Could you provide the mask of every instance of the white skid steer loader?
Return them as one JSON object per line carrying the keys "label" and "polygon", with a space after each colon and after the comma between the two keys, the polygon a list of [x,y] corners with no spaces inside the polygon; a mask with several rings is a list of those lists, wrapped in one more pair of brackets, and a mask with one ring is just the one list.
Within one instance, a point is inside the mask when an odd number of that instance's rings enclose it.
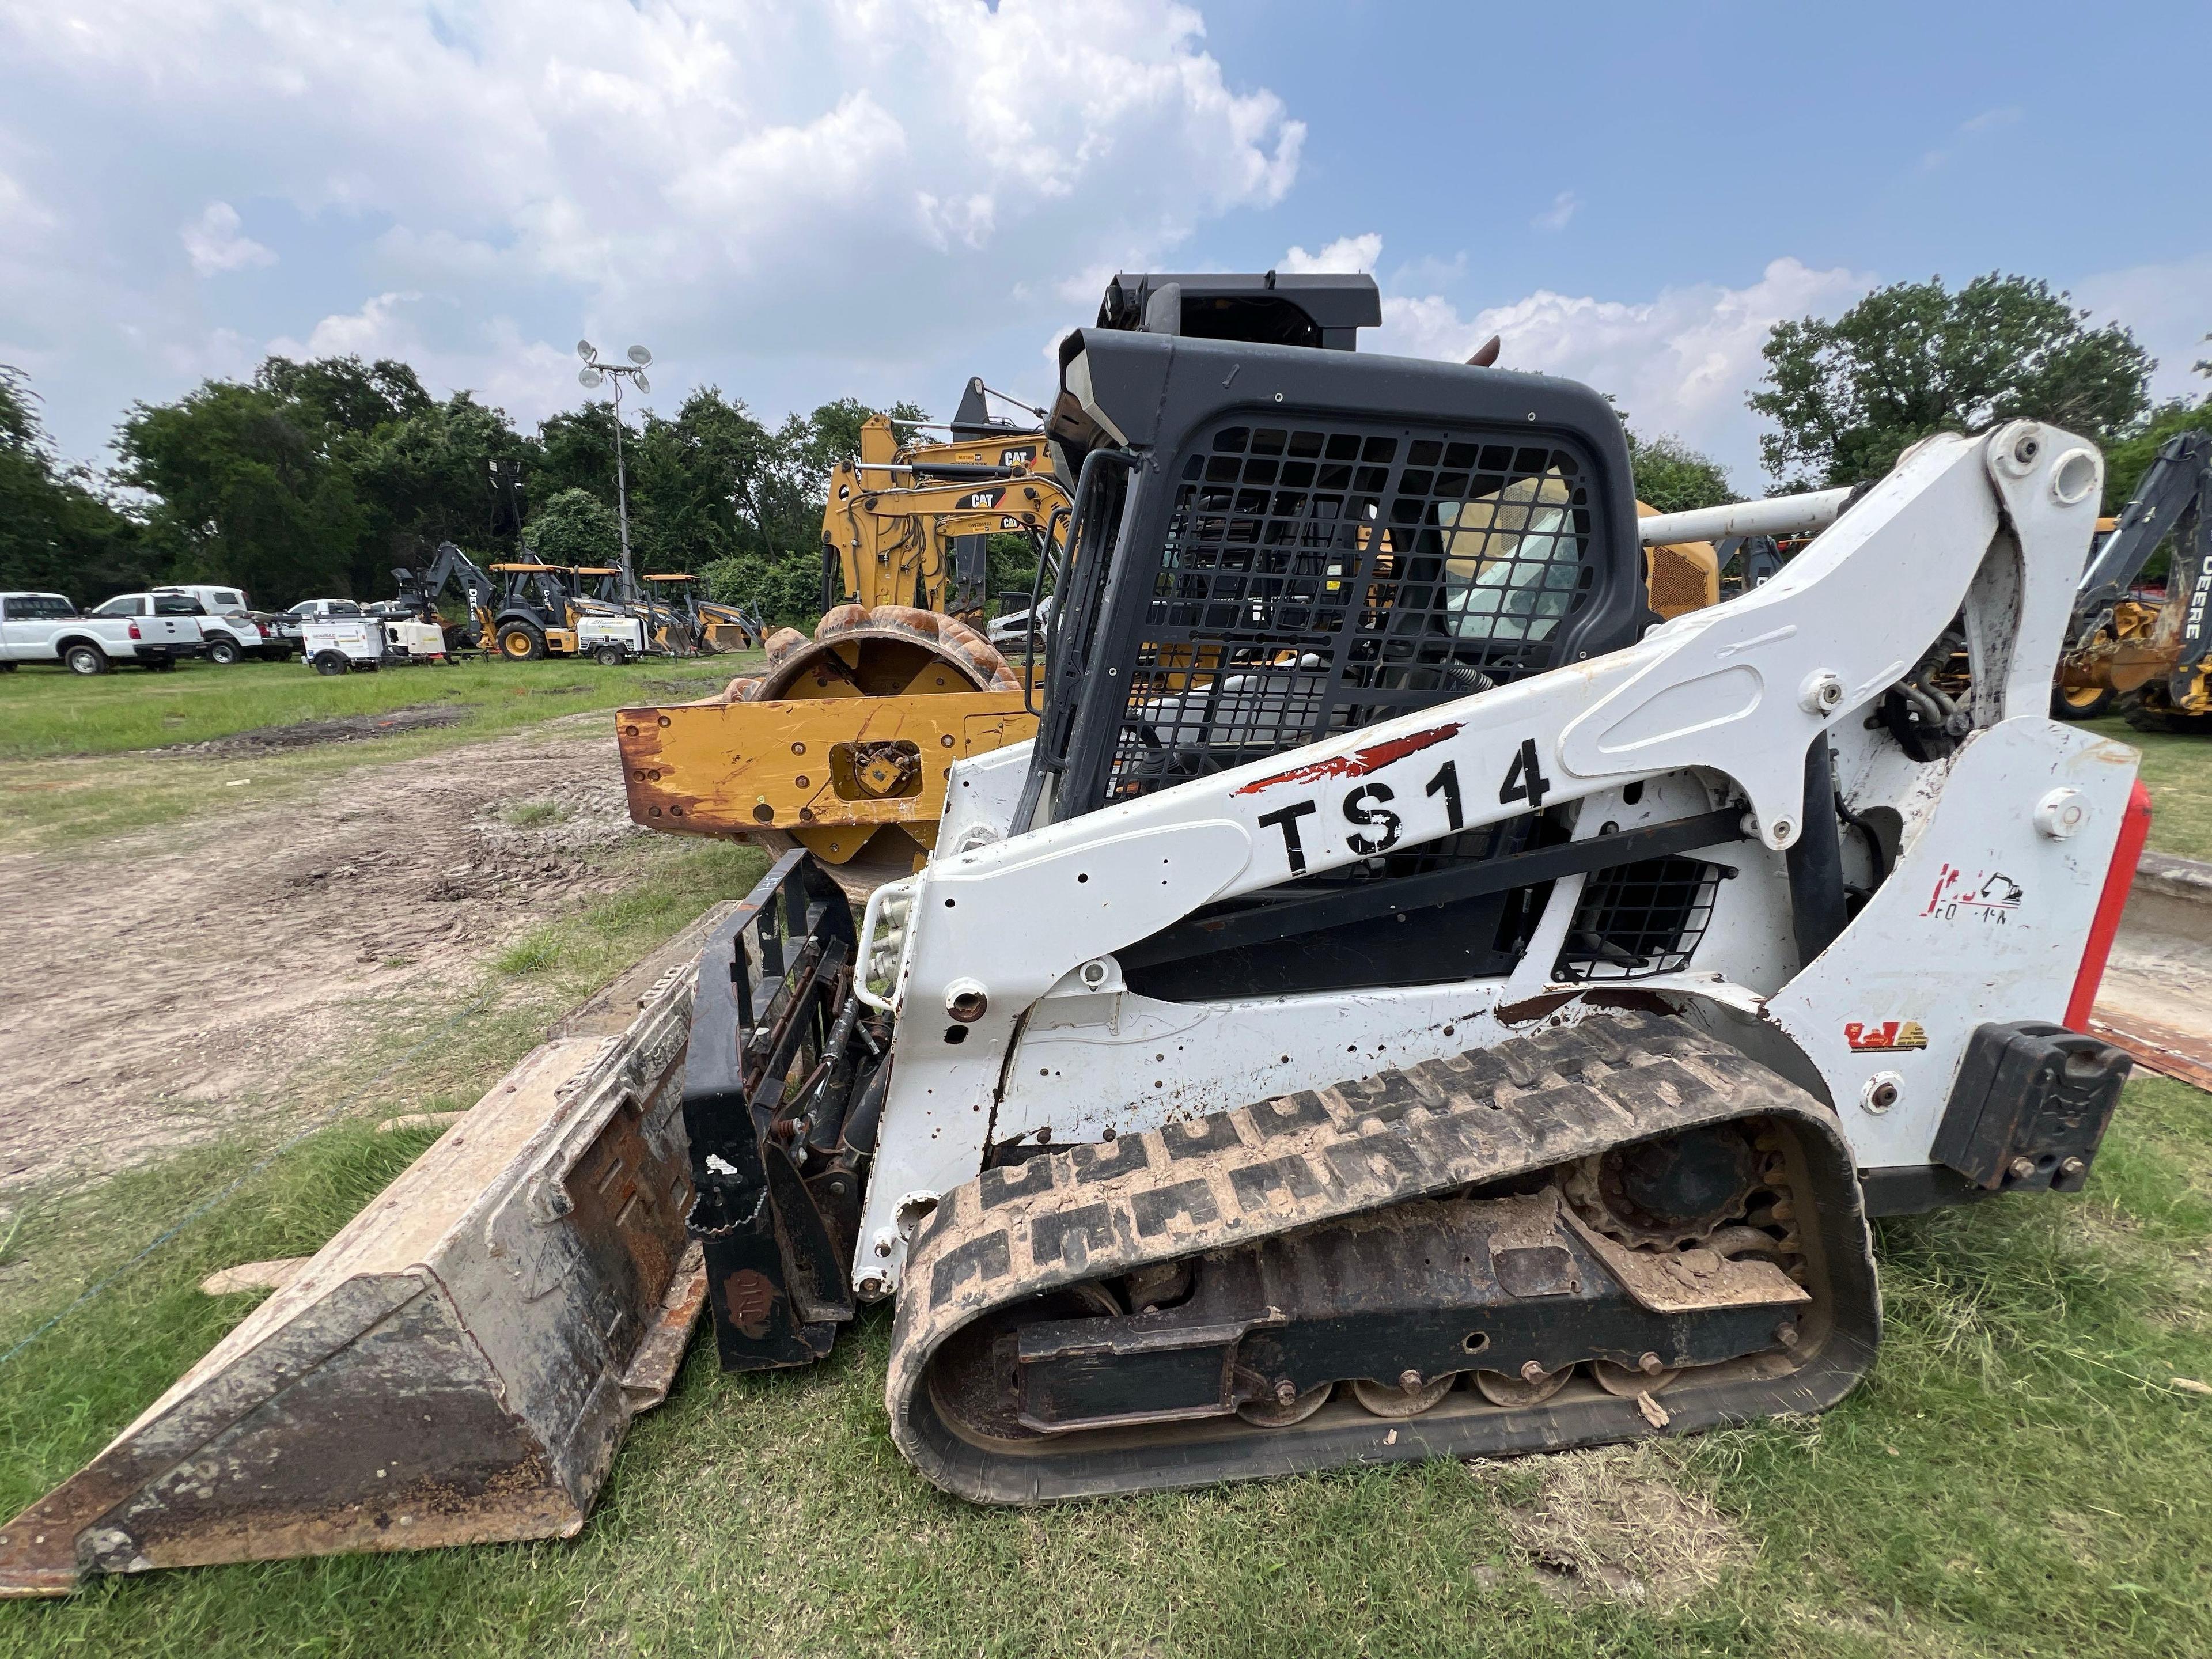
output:
{"label": "white skid steer loader", "polygon": [[[1826,1407],[1867,1372],[1880,1329],[1867,1216],[2084,1183],[2129,1063],[2084,1029],[2148,815],[2131,749],[2048,720],[2050,681],[2095,518],[2103,465],[2093,447],[2032,421],[1923,441],[1765,586],[1660,626],[1644,606],[1639,541],[1703,535],[1698,525],[1637,518],[1619,418],[1586,388],[1518,373],[1300,349],[1291,284],[1198,330],[1157,285],[1065,343],[1050,434],[1075,493],[1037,739],[959,764],[930,863],[872,896],[859,928],[825,872],[792,853],[705,946],[679,1078],[690,1210],[721,1362],[734,1370],[811,1363],[866,1304],[896,1300],[887,1395],[894,1440],[929,1480],[973,1500],[1026,1503],[1401,1459],[1557,1449]],[[48,1589],[81,1571],[164,1563],[134,1532],[176,1468],[207,1469],[199,1427],[102,1455],[113,1472],[46,1534]],[[574,1297],[514,1283],[488,1310],[523,1331]],[[316,1548],[443,1541],[363,1527]],[[25,1559],[21,1519],[0,1547],[0,1574]]]}

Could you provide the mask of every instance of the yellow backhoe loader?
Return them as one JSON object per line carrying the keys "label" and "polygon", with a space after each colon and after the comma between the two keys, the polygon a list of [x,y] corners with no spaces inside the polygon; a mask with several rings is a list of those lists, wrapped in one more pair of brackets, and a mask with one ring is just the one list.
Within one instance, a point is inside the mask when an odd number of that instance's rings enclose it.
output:
{"label": "yellow backhoe loader", "polygon": [[[2139,730],[2196,733],[2212,729],[2212,632],[2204,612],[2212,590],[2212,434],[2186,430],[2164,443],[2118,520],[2100,522],[2103,535],[2081,580],[2064,654],[2054,685],[2051,713],[2058,719],[2087,720],[2113,708]],[[2171,547],[2165,594],[2141,592],[2136,584],[2160,548]]]}
{"label": "yellow backhoe loader", "polygon": [[489,569],[503,584],[492,608],[496,655],[511,661],[529,661],[550,656],[590,656],[603,665],[612,665],[642,654],[648,647],[645,618],[624,606],[583,594],[578,568],[532,562],[495,563]]}

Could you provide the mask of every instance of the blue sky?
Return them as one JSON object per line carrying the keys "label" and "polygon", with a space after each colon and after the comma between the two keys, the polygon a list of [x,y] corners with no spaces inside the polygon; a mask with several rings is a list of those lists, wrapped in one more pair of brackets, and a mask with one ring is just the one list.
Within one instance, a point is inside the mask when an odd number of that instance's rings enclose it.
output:
{"label": "blue sky", "polygon": [[1756,423],[1741,404],[1775,319],[1839,310],[1874,283],[2001,269],[2043,276],[2130,326],[2161,361],[2161,393],[2204,388],[2188,371],[2212,322],[2212,190],[2205,181],[2212,8],[2200,4],[1945,6],[1170,4],[1161,0],[730,0],[673,6],[653,0],[456,0],[434,6],[321,0],[0,0],[0,50],[12,91],[0,114],[0,359],[31,373],[64,453],[97,459],[123,406],[250,369],[266,350],[404,355],[436,390],[469,386],[526,422],[576,402],[573,341],[653,346],[657,407],[712,382],[771,416],[844,393],[945,406],[966,374],[1041,398],[1056,331],[1086,318],[1112,268],[1353,267],[1375,270],[1389,297],[1382,349],[1447,356],[1501,332],[1508,364],[1574,374],[1614,393],[1642,428],[1680,432],[1756,488]]}

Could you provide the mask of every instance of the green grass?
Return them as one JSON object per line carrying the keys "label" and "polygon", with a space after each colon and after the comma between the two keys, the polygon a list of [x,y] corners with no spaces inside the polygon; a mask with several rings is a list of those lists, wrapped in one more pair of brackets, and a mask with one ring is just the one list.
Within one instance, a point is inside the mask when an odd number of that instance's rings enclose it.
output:
{"label": "green grass", "polygon": [[[1555,1464],[1430,1464],[1029,1511],[981,1510],[935,1493],[890,1447],[882,1396],[889,1318],[866,1316],[813,1370],[728,1377],[702,1341],[668,1405],[636,1425],[585,1534],[569,1542],[205,1569],[100,1583],[70,1603],[0,1605],[0,1649],[20,1655],[840,1654],[1189,1656],[1539,1655],[2212,1655],[2212,1401],[2173,1384],[2212,1379],[2212,1096],[2148,1076],[2133,1082],[2083,1197],[2008,1200],[1880,1225],[1886,1340],[1870,1381],[1827,1416],[1655,1443],[1638,1464],[1652,1480],[1708,1498],[1738,1543],[1742,1564],[1676,1608],[1554,1598],[1515,1538],[1516,1518]],[[360,1049],[286,1083],[300,1101],[343,1101],[480,997],[484,1004],[370,1089],[356,1115],[309,1139],[0,1372],[0,1517],[76,1468],[253,1306],[252,1295],[210,1300],[194,1287],[213,1268],[314,1249],[430,1140],[368,1133],[376,1117],[467,1103],[564,1010],[761,868],[757,853],[654,839],[630,892],[513,940],[476,982],[364,1006]],[[262,1154],[262,1140],[198,1150],[86,1190],[31,1200],[0,1223],[0,1350]],[[2161,848],[2212,858],[2212,748],[2117,729],[2144,751]],[[448,732],[345,745],[354,761],[432,752]],[[131,777],[173,762],[106,761]]]}
{"label": "green grass", "polygon": [[2154,811],[2148,844],[2157,851],[2212,862],[2212,738],[2203,735],[2154,733],[2136,731],[2118,718],[2081,723],[2084,728],[2133,745],[2142,753],[2139,774],[2153,795]]}
{"label": "green grass", "polygon": [[[0,1638],[17,1654],[837,1653],[1299,1656],[1516,1654],[2124,1655],[2212,1652],[2212,1401],[2172,1388],[2173,1377],[2212,1378],[2212,1098],[2154,1078],[2133,1084],[2087,1196],[2014,1200],[1881,1225],[1887,1334],[1874,1378],[1828,1416],[1661,1443],[1644,1461],[1653,1478],[1709,1496],[1739,1537],[1747,1564],[1673,1610],[1553,1599],[1513,1542],[1508,1510],[1545,1480],[1546,1461],[1473,1468],[1444,1462],[1029,1511],[981,1510],[936,1494],[890,1447],[881,1396],[889,1320],[871,1316],[815,1370],[726,1377],[702,1342],[669,1406],[637,1425],[584,1536],[562,1543],[210,1569],[101,1583],[70,1604],[0,1607]],[[86,1455],[252,1304],[197,1297],[196,1278],[234,1261],[308,1249],[417,1148],[347,1127],[318,1137],[0,1376],[0,1506],[25,1500]],[[551,973],[587,978],[683,907],[653,896],[547,933]],[[117,1183],[156,1213],[219,1175],[204,1152]]]}
{"label": "green grass", "polygon": [[[36,848],[154,827],[201,814],[299,797],[355,766],[410,761],[554,719],[646,702],[685,701],[708,695],[757,657],[742,654],[707,659],[647,662],[606,669],[588,662],[473,662],[323,678],[298,664],[242,663],[227,670],[194,664],[162,676],[130,670],[89,680],[33,666],[0,678],[0,851]],[[462,711],[456,723],[385,737],[228,757],[144,752],[154,746],[201,742],[264,728],[445,702]]]}
{"label": "green grass", "polygon": [[550,660],[518,664],[482,659],[325,678],[299,663],[242,662],[227,670],[194,662],[163,675],[128,669],[91,679],[34,665],[0,678],[0,761],[112,754],[204,741],[249,730],[441,703],[467,708],[472,735],[563,714],[664,698],[673,685],[684,698],[705,695],[753,659],[743,656],[707,659],[648,660],[607,669],[588,661]]}
{"label": "green grass", "polygon": [[544,828],[562,822],[569,815],[569,809],[556,802],[538,800],[515,803],[503,808],[501,815],[504,822],[515,828]]}

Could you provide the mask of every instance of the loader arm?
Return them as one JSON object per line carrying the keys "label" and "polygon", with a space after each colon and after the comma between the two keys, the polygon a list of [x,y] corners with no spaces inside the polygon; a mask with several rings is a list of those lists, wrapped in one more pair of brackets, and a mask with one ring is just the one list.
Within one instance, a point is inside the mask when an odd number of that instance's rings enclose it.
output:
{"label": "loader arm", "polygon": [[[1978,439],[1931,437],[1771,582],[1735,601],[1669,623],[1632,646],[939,860],[913,880],[891,1001],[900,1015],[891,1080],[855,1273],[865,1295],[893,1288],[918,1217],[1031,1121],[1007,1109],[1036,1066],[1023,1036],[1048,996],[1125,992],[1121,953],[1208,907],[1568,803],[1606,799],[1608,819],[1656,795],[1708,846],[1735,838],[1719,827],[1733,813],[1783,868],[1805,961],[1820,956],[1843,912],[1827,763],[1807,767],[1816,738],[1855,728],[1964,611],[1978,663],[1972,720],[1982,748],[1996,760],[2008,726],[2039,720],[2095,514],[2101,464],[2094,450],[2052,428],[2018,422]],[[1280,1063],[1233,1043],[1223,1060],[1244,1095],[1320,1086],[1347,1073],[1351,1054],[1403,1063],[1461,1047],[1500,988],[1462,984],[1440,994],[1376,989],[1364,1004],[1407,1004],[1395,1020],[1344,1019],[1340,1000],[1295,1000],[1255,1018]],[[1998,768],[2026,824],[2062,795],[2042,837],[2064,896],[2051,921],[2055,945],[2086,935],[2132,780],[2129,750],[2084,738],[2041,771],[2018,755]],[[1098,1105],[1076,1108],[1078,1137],[1156,1127],[1188,1108],[1134,1079],[1146,1056],[1083,1073]],[[1944,1096],[1931,1067],[1915,1121],[1923,1151]],[[1184,1100],[1207,1097],[1209,1065],[1178,1053]],[[2010,1012],[2057,1018],[2073,976],[2068,955],[2057,1003]],[[1191,1018],[1176,1048],[1204,1051],[1205,1020]],[[1936,1060],[1957,1065],[1968,1035],[1960,1031]],[[1750,1007],[1758,996],[1715,985],[1711,994]],[[1857,1086],[1827,1079],[1832,1100]]]}

